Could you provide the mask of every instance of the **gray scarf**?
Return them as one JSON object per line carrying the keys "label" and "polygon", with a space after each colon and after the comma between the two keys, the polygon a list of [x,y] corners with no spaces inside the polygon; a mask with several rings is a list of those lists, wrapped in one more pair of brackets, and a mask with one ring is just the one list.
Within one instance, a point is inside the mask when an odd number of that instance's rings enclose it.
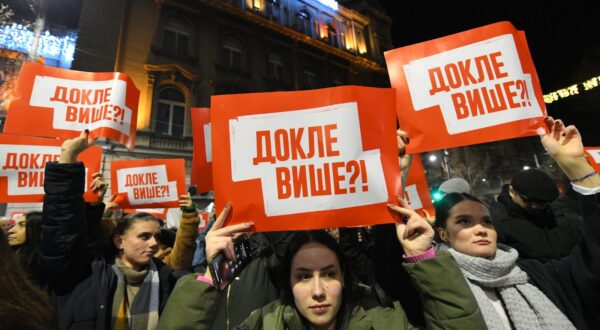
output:
{"label": "gray scarf", "polygon": [[528,282],[528,275],[515,264],[519,254],[516,250],[505,245],[498,244],[495,256],[491,259],[470,256],[459,252],[442,243],[439,250],[446,250],[452,254],[465,276],[483,314],[486,323],[489,329],[504,329],[503,324],[497,312],[485,294],[483,288],[495,289],[499,294],[514,328],[519,329],[576,329],[565,315],[535,286]]}

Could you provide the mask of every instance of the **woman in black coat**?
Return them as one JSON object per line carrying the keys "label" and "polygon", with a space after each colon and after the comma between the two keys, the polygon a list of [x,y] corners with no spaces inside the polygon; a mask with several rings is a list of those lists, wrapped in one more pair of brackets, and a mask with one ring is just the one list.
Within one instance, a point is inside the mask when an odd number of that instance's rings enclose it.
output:
{"label": "woman in black coat", "polygon": [[[43,206],[42,241],[40,253],[40,268],[44,273],[57,307],[59,329],[115,329],[136,328],[153,329],[158,322],[158,318],[178,277],[172,270],[153,257],[158,249],[159,221],[150,215],[141,213],[130,215],[119,221],[111,237],[112,252],[100,254],[91,250],[86,209],[83,198],[85,179],[85,169],[82,163],[76,161],[77,155],[88,147],[87,131],[76,138],[63,142],[60,160],[46,164],[44,189],[46,193]],[[98,190],[93,183],[90,189]]]}

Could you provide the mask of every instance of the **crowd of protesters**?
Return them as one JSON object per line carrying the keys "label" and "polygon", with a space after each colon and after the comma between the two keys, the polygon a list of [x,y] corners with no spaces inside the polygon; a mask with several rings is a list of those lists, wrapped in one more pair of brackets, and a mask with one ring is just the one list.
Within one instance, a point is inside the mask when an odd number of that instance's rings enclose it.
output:
{"label": "crowd of protesters", "polygon": [[[46,164],[43,211],[26,213],[0,231],[0,329],[414,329],[600,329],[600,320],[600,202],[600,177],[584,158],[582,138],[575,127],[547,117],[548,134],[541,136],[541,143],[572,183],[575,198],[555,203],[560,194],[551,178],[537,169],[516,173],[491,206],[472,196],[469,183],[460,177],[446,181],[440,188],[445,196],[435,204],[435,218],[416,212],[400,197],[398,205],[388,205],[389,210],[405,220],[394,224],[328,230],[255,233],[248,239],[262,248],[225,289],[217,288],[207,265],[219,254],[235,260],[234,243],[253,227],[252,222],[223,226],[234,205],[229,204],[199,233],[199,215],[190,195],[180,195],[181,218],[177,229],[167,228],[162,221],[147,213],[119,214],[113,202],[84,203],[85,167],[75,159],[89,144],[87,133],[63,143],[60,159]],[[402,152],[409,139],[403,131],[398,132],[401,171],[405,174],[412,160]],[[98,173],[89,187],[103,200],[108,184]]]}

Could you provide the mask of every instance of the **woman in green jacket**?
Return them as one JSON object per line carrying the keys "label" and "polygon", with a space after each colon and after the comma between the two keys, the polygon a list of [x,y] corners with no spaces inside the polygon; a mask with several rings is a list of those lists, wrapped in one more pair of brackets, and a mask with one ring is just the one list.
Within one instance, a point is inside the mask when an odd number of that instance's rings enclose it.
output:
{"label": "woman in green jacket", "polygon": [[[379,306],[368,288],[353,283],[339,247],[332,237],[322,231],[297,232],[286,250],[280,280],[283,285],[281,298],[255,311],[236,329],[244,329],[408,329],[412,328],[400,304],[396,302],[389,306]],[[424,304],[424,314],[428,329],[485,329],[485,323],[472,295],[453,258],[444,252],[436,256],[432,246],[433,230],[427,222],[400,200],[401,206],[389,205],[390,210],[404,216],[407,221],[396,225],[398,238],[405,251],[405,267],[419,292]],[[160,319],[159,329],[212,329],[217,302],[224,295],[213,287],[211,275],[208,271],[204,276],[192,275],[182,278],[177,284]],[[222,251],[229,258],[233,258],[233,236],[251,228],[253,223],[244,223],[221,228],[231,208],[228,204],[206,237],[206,252],[210,259]]]}

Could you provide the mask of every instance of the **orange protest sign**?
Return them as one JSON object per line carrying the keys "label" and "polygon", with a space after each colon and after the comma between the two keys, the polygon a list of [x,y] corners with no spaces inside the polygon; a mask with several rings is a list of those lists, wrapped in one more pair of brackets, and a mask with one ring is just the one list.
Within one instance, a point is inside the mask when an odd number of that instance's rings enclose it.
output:
{"label": "orange protest sign", "polygon": [[112,193],[118,195],[112,200],[121,207],[125,209],[129,208],[133,209],[148,208],[161,208],[178,207],[179,195],[186,194],[185,185],[185,163],[183,159],[147,159],[143,160],[125,160],[113,161],[111,164],[111,186]]}
{"label": "orange protest sign", "polygon": [[[44,174],[45,164],[50,161],[57,161],[60,155],[62,142],[61,140],[34,137],[0,134],[0,202],[9,203],[43,202],[44,192]],[[93,146],[85,150],[78,156],[78,160],[83,162],[86,168],[86,181],[84,199],[89,202],[97,201],[98,197],[97,193],[93,193],[89,188],[92,182],[92,175],[100,170],[102,151],[101,147]]]}
{"label": "orange protest sign", "polygon": [[411,144],[407,146],[408,154],[534,135],[538,127],[544,127],[542,118],[547,115],[538,77],[528,47],[524,33],[515,29],[510,22],[500,22],[449,36],[388,51],[385,56],[392,87],[396,88],[397,111],[401,127],[411,138]]}
{"label": "orange protest sign", "polygon": [[195,185],[199,193],[203,193],[213,189],[212,170],[212,154],[210,112],[210,108],[192,108],[191,112],[194,147],[191,183]]}
{"label": "orange protest sign", "polygon": [[142,212],[150,214],[159,219],[165,220],[169,209],[167,208],[140,208],[136,209],[126,209],[122,211],[127,214],[132,214]]}
{"label": "orange protest sign", "polygon": [[403,197],[410,203],[411,208],[417,211],[426,210],[430,216],[435,216],[435,209],[431,199],[429,187],[420,155],[414,155],[409,170],[405,185]]}
{"label": "orange protest sign", "polygon": [[66,138],[77,137],[85,128],[90,130],[89,138],[106,137],[121,143],[132,151],[135,145],[137,113],[139,92],[130,78],[121,73],[96,73],[67,70],[26,62],[21,70],[15,91],[15,95],[8,111],[4,133]]}
{"label": "orange protest sign", "polygon": [[585,147],[584,149],[589,163],[596,171],[600,172],[600,147]]}
{"label": "orange protest sign", "polygon": [[213,177],[215,188],[215,201],[220,209],[230,200],[234,208],[227,224],[254,221],[256,231],[297,230],[377,224],[392,222],[393,218],[385,203],[397,203],[395,196],[401,192],[396,136],[393,90],[351,86],[306,91],[212,96],[211,118],[213,133]]}

